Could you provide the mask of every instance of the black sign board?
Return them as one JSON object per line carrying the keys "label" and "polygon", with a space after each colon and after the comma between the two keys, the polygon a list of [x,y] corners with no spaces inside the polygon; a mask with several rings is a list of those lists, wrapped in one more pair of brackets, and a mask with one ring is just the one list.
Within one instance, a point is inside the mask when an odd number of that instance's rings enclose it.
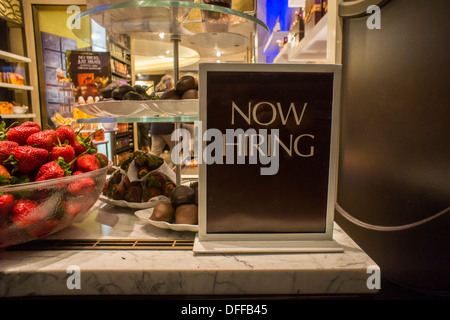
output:
{"label": "black sign board", "polygon": [[340,66],[330,65],[227,64],[200,64],[200,123],[203,133],[202,161],[200,167],[200,205],[199,240],[209,240],[332,240],[332,228],[335,197],[337,161],[338,105]]}

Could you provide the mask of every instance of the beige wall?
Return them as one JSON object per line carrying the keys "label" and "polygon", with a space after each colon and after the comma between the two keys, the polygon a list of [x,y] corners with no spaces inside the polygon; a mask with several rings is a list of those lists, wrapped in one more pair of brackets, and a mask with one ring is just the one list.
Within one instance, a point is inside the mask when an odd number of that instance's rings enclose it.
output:
{"label": "beige wall", "polygon": [[30,84],[35,89],[31,91],[31,100],[32,110],[36,115],[35,122],[42,124],[40,113],[40,100],[39,91],[38,70],[36,52],[35,36],[34,31],[32,6],[41,4],[44,5],[86,5],[86,0],[22,0],[23,8],[24,27],[25,31],[27,55],[31,59],[31,63],[29,64]]}

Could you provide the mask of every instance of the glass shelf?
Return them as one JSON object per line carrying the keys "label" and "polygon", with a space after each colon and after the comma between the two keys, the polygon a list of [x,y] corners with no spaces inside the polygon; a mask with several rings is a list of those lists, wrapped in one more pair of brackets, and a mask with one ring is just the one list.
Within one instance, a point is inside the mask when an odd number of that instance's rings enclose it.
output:
{"label": "glass shelf", "polygon": [[152,118],[165,117],[198,116],[199,110],[199,99],[181,99],[179,100],[114,100],[102,101],[76,106],[79,110],[95,118],[112,118],[116,117],[125,118]]}
{"label": "glass shelf", "polygon": [[247,13],[220,6],[184,1],[134,1],[118,2],[102,0],[88,1],[88,9],[75,16],[72,22],[73,33],[80,39],[88,43],[92,43],[91,34],[85,30],[90,30],[91,19],[104,28],[113,33],[129,35],[131,39],[135,40],[130,52],[135,55],[148,56],[155,41],[161,43],[177,40],[181,48],[190,48],[198,52],[200,57],[214,57],[245,52],[255,46],[262,46],[268,38],[270,33],[269,28],[262,21]]}
{"label": "glass shelf", "polygon": [[162,123],[187,122],[198,121],[198,116],[166,116],[144,117],[136,117],[130,116],[128,117],[119,117],[97,118],[92,118],[78,119],[77,122],[80,123],[157,123],[155,122]]}

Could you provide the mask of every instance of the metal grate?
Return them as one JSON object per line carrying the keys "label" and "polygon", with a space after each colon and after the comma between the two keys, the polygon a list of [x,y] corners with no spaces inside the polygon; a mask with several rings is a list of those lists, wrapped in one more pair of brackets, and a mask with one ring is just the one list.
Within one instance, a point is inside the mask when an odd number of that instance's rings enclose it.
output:
{"label": "metal grate", "polygon": [[192,250],[193,248],[194,240],[181,240],[159,239],[129,239],[125,240],[119,239],[104,239],[100,240],[96,239],[49,239],[47,240],[36,240],[7,248],[8,251],[26,251],[49,250]]}

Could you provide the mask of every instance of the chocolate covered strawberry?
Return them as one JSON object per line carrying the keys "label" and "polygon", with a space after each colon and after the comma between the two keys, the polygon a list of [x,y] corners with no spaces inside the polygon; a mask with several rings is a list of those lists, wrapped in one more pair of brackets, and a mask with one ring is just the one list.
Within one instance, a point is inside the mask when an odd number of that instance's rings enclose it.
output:
{"label": "chocolate covered strawberry", "polygon": [[138,181],[136,181],[132,183],[128,191],[125,196],[125,200],[128,202],[134,202],[138,203],[142,202],[142,198],[143,190],[140,182]]}
{"label": "chocolate covered strawberry", "polygon": [[171,194],[175,188],[176,187],[175,184],[169,181],[170,182],[166,182],[163,187],[163,195],[167,197],[170,197]]}
{"label": "chocolate covered strawberry", "polygon": [[100,163],[98,159],[92,155],[90,154],[85,154],[78,158],[76,162],[76,166],[77,170],[85,172],[88,172],[100,169]]}
{"label": "chocolate covered strawberry", "polygon": [[149,187],[151,188],[146,188],[143,190],[143,194],[142,198],[143,202],[147,202],[152,198],[158,196],[159,196],[162,194],[161,189],[154,187]]}
{"label": "chocolate covered strawberry", "polygon": [[20,145],[16,142],[12,141],[0,141],[0,163],[2,163],[11,156],[12,151]]}
{"label": "chocolate covered strawberry", "polygon": [[126,175],[117,185],[113,183],[110,187],[109,193],[111,198],[115,200],[123,200],[131,185],[131,183],[128,177]]}
{"label": "chocolate covered strawberry", "polygon": [[35,133],[34,133],[27,138],[26,145],[44,149],[48,151],[48,152],[52,151],[53,146],[56,141],[57,138],[56,131],[52,130],[46,130]]}
{"label": "chocolate covered strawberry", "polygon": [[20,227],[26,227],[42,220],[45,216],[40,212],[38,203],[34,201],[30,200],[17,200],[13,208],[12,207],[11,218],[12,222],[13,222]]}
{"label": "chocolate covered strawberry", "polygon": [[48,151],[44,149],[27,146],[19,146],[13,150],[11,156],[3,163],[8,163],[14,166],[13,172],[18,170],[22,173],[29,173],[41,167],[47,161],[48,157]]}
{"label": "chocolate covered strawberry", "polygon": [[6,135],[8,141],[12,141],[17,142],[20,146],[26,145],[28,137],[35,133],[40,132],[40,129],[36,126],[24,126],[20,125],[22,126],[17,126],[10,129],[8,131]]}

